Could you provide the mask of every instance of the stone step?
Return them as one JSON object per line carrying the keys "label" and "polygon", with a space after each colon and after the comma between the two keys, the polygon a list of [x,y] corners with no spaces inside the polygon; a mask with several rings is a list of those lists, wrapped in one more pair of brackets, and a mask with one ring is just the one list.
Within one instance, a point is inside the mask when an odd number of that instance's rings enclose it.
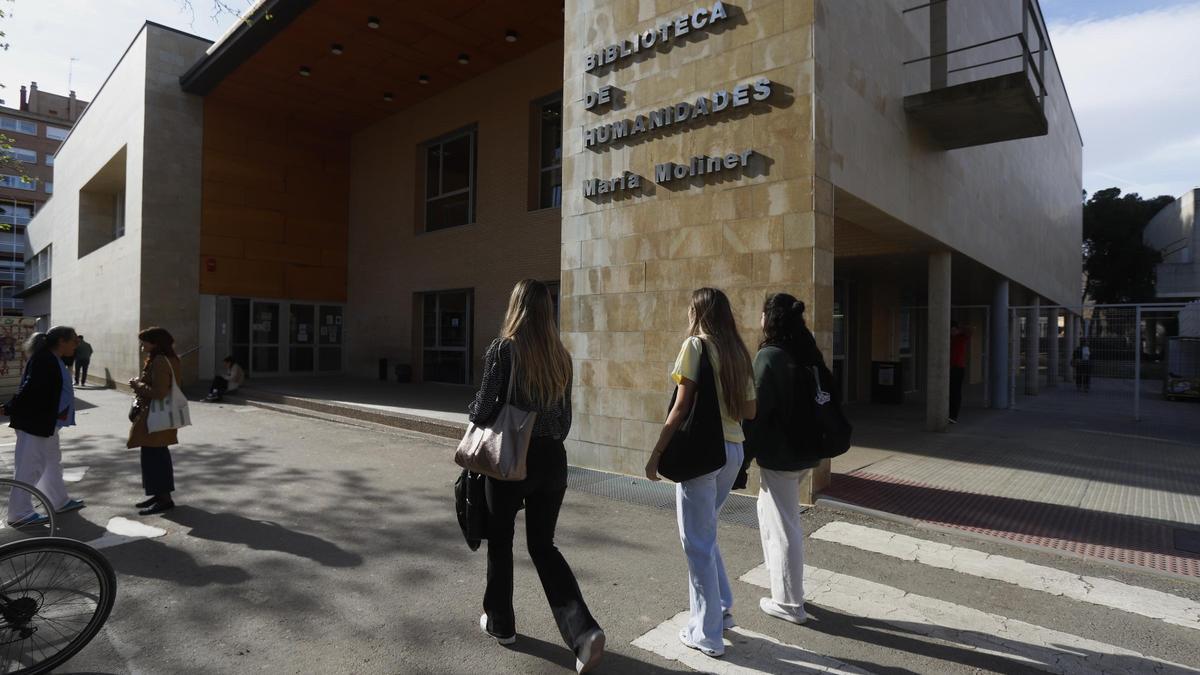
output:
{"label": "stone step", "polygon": [[453,439],[461,439],[465,430],[461,424],[441,419],[377,409],[366,408],[344,403],[294,396],[248,387],[244,387],[237,392],[248,404],[290,414],[299,414],[305,411],[347,420],[351,420],[423,433]]}

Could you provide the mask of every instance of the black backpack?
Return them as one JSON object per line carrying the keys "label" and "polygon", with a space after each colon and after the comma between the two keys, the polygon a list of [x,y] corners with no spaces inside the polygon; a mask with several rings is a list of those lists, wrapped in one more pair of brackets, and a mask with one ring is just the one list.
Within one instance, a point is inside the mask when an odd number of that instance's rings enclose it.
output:
{"label": "black backpack", "polygon": [[804,457],[814,459],[827,459],[846,453],[851,445],[852,426],[843,414],[834,384],[833,375],[823,363],[815,366],[795,366],[796,400],[796,423],[792,427],[794,431],[794,445]]}

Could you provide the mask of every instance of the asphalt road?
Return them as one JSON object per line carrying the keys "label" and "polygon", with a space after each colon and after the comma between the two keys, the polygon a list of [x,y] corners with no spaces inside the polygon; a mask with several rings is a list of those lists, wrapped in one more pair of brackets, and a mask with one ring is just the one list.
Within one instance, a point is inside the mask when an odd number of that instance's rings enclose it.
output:
{"label": "asphalt road", "polygon": [[[465,547],[452,510],[453,442],[417,434],[343,424],[241,406],[196,404],[175,455],[178,509],[144,521],[167,529],[167,535],[103,549],[118,571],[119,593],[114,613],[101,634],[61,673],[558,673],[573,672],[518,534],[516,606],[520,639],[512,649],[497,646],[477,629],[486,557]],[[808,540],[805,563],[842,577],[810,582],[812,620],[802,628],[771,619],[756,608],[763,589],[740,578],[763,562],[757,529],[723,522],[719,538],[738,602],[735,613],[740,625],[725,661],[699,664],[716,672],[816,672],[833,660],[847,672],[902,673],[1044,672],[1187,672],[1200,666],[1200,614],[1174,623],[1137,613],[824,540]],[[608,633],[609,652],[599,673],[695,672],[670,650],[640,647],[687,605],[686,569],[672,512],[569,491],[558,529],[558,545],[574,568],[593,612]],[[126,395],[89,389],[78,394],[89,405],[63,437],[64,465],[88,469],[69,489],[89,507],[64,518],[63,534],[86,541],[98,538],[113,516],[137,517],[131,503],[141,499],[138,451],[124,449]],[[1154,590],[1200,607],[1200,583],[1107,566],[820,507],[804,516],[809,534],[831,523],[856,525],[1012,558],[1082,576],[1115,580],[1134,606],[1156,605]],[[14,440],[5,428],[0,445]],[[11,462],[11,444],[0,449]]]}

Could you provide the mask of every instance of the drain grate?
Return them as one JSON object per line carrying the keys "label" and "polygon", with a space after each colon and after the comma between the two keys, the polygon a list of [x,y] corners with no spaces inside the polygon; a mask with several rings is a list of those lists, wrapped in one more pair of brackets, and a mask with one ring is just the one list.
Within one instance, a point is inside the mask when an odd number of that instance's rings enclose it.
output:
{"label": "drain grate", "polygon": [[[582,468],[570,467],[568,474],[568,484],[571,489],[628,503],[666,510],[675,510],[675,484],[668,482],[653,482],[645,479]],[[723,507],[719,517],[721,521],[753,528],[758,528],[756,497],[735,493],[730,495]]]}

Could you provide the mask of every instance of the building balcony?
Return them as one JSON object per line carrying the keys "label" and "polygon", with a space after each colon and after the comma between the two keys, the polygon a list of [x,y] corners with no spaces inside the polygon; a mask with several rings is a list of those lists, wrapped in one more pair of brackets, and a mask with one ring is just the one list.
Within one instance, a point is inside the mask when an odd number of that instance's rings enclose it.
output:
{"label": "building balcony", "polygon": [[1045,65],[1050,48],[1040,9],[1034,0],[998,0],[986,3],[937,0],[905,9],[905,18],[923,53],[905,62],[906,95],[903,103],[909,119],[927,132],[933,142],[948,150],[1047,135]]}

